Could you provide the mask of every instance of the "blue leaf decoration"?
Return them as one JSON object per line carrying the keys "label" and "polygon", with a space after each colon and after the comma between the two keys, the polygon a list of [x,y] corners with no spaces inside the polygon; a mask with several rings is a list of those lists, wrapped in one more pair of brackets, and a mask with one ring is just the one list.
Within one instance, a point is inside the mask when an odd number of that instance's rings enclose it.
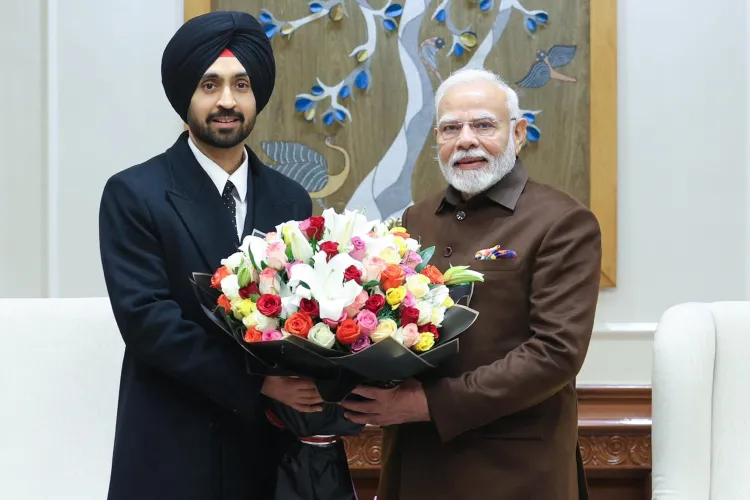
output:
{"label": "blue leaf decoration", "polygon": [[445,10],[443,9],[442,9],[437,13],[436,18],[436,20],[441,23],[445,22],[446,20],[447,15]]}
{"label": "blue leaf decoration", "polygon": [[309,9],[311,13],[315,13],[319,12],[323,10],[323,6],[316,2],[314,2],[309,5]]}
{"label": "blue leaf decoration", "polygon": [[259,17],[260,22],[264,24],[273,23],[273,19],[271,15],[267,12],[262,12]]}
{"label": "blue leaf decoration", "polygon": [[383,24],[384,28],[388,31],[392,31],[396,28],[396,24],[392,19],[388,18],[384,18],[383,20]]}
{"label": "blue leaf decoration", "polygon": [[345,99],[349,97],[351,93],[351,91],[349,85],[345,85],[339,90],[339,95],[341,99]]}
{"label": "blue leaf decoration", "polygon": [[545,24],[548,22],[548,14],[545,12],[540,12],[535,15],[536,20],[540,23]]}
{"label": "blue leaf decoration", "polygon": [[295,104],[295,109],[300,112],[302,112],[307,111],[311,106],[312,108],[313,103],[310,99],[302,97],[296,99]]}
{"label": "blue leaf decoration", "polygon": [[323,117],[323,121],[325,125],[329,126],[333,124],[334,120],[334,114],[331,112],[327,112]]}
{"label": "blue leaf decoration", "polygon": [[480,3],[480,10],[487,12],[493,5],[493,0],[482,0]]}
{"label": "blue leaf decoration", "polygon": [[359,89],[364,90],[368,88],[369,84],[369,76],[366,71],[360,71],[355,78],[355,84]]}
{"label": "blue leaf decoration", "polygon": [[402,14],[403,10],[402,6],[398,4],[392,4],[388,6],[385,11],[385,15],[386,15],[393,18],[398,17]]}
{"label": "blue leaf decoration", "polygon": [[344,112],[338,109],[336,109],[335,112],[335,118],[340,122],[344,122],[346,118],[346,116]]}
{"label": "blue leaf decoration", "polygon": [[454,45],[453,50],[454,54],[458,57],[462,56],[464,52],[464,47],[457,43],[455,44]]}
{"label": "blue leaf decoration", "polygon": [[536,31],[537,27],[537,23],[534,19],[530,18],[526,18],[526,26],[528,30],[532,32]]}
{"label": "blue leaf decoration", "polygon": [[311,90],[312,94],[316,96],[322,95],[324,93],[324,89],[322,87],[318,85],[314,85]]}
{"label": "blue leaf decoration", "polygon": [[553,68],[561,67],[569,63],[575,57],[577,46],[573,45],[555,45],[548,51],[547,57],[550,64]]}
{"label": "blue leaf decoration", "polygon": [[523,112],[522,117],[526,119],[529,124],[534,123],[535,121],[535,116],[531,113],[524,113]]}
{"label": "blue leaf decoration", "polygon": [[540,139],[541,135],[541,132],[536,126],[530,125],[527,128],[527,138],[528,138],[530,142],[536,142]]}
{"label": "blue leaf decoration", "polygon": [[278,29],[277,25],[273,24],[265,24],[263,27],[266,34],[267,38],[272,38],[276,33]]}

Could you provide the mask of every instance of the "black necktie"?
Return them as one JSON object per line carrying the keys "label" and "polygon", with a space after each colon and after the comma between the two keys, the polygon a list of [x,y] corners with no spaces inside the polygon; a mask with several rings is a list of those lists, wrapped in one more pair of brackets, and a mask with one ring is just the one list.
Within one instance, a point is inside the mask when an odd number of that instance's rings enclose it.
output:
{"label": "black necktie", "polygon": [[234,229],[236,234],[237,227],[236,222],[236,207],[235,200],[233,195],[233,191],[235,187],[231,181],[227,180],[222,195],[222,200],[229,212],[231,217],[231,224]]}

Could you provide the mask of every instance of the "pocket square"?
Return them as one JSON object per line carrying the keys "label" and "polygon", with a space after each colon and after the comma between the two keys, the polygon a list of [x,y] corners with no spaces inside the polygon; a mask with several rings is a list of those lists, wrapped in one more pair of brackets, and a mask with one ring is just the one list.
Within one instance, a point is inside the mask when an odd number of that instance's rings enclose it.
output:
{"label": "pocket square", "polygon": [[491,260],[506,259],[513,260],[517,259],[517,254],[515,251],[507,249],[502,249],[499,244],[495,246],[490,248],[480,250],[475,253],[474,260]]}

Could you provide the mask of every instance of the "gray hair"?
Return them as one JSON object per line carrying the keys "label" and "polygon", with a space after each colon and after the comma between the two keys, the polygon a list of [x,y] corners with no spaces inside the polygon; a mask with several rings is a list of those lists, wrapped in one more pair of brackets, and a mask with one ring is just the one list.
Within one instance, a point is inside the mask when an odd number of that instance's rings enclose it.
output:
{"label": "gray hair", "polygon": [[447,90],[457,85],[464,84],[475,83],[483,81],[493,84],[505,92],[506,96],[506,103],[509,113],[511,119],[518,119],[520,115],[519,101],[517,93],[498,75],[486,69],[462,69],[453,73],[441,83],[435,94],[435,119],[438,120],[439,116],[439,105]]}

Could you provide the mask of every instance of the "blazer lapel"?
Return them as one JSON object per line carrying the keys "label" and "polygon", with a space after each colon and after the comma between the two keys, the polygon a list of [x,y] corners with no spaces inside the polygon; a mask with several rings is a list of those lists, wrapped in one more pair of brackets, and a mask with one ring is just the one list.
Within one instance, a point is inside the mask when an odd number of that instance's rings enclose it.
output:
{"label": "blazer lapel", "polygon": [[243,231],[243,238],[251,234],[256,229],[265,233],[275,230],[275,226],[286,220],[281,220],[284,212],[279,210],[289,203],[283,194],[267,173],[269,167],[265,166],[250,149],[246,147],[248,158],[248,201],[247,214]]}
{"label": "blazer lapel", "polygon": [[208,176],[196,160],[187,142],[188,133],[184,131],[174,146],[167,151],[167,159],[172,174],[173,188],[167,191],[168,197],[193,239],[209,269],[219,268],[222,259],[237,251],[238,244],[235,230],[220,195]]}

